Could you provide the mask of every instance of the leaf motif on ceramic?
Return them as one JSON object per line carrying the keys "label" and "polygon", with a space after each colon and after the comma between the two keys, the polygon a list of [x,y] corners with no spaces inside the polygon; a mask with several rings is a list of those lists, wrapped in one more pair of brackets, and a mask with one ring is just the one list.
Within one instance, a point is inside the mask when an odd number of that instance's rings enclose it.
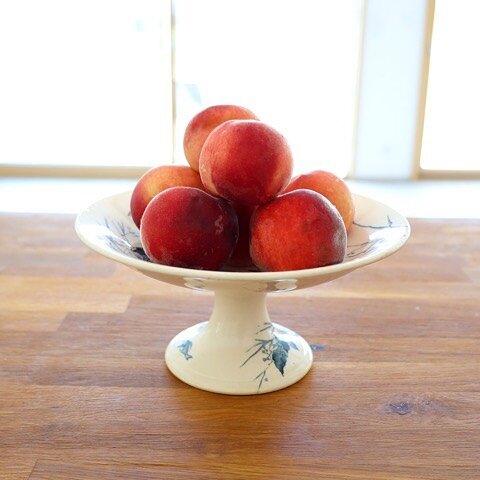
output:
{"label": "leaf motif on ceramic", "polygon": [[193,344],[190,340],[186,340],[177,346],[180,352],[185,358],[187,361],[193,358],[193,357],[190,353]]}
{"label": "leaf motif on ceramic", "polygon": [[270,338],[264,339],[256,338],[254,344],[245,352],[248,353],[254,350],[242,364],[241,368],[260,353],[262,356],[262,360],[266,366],[253,380],[258,382],[257,392],[261,392],[260,391],[264,382],[268,382],[268,378],[267,374],[272,364],[280,373],[283,377],[290,349],[299,350],[296,344],[291,341],[287,342],[279,338],[276,334],[275,326],[270,322],[266,322],[256,333],[256,336],[264,332],[269,332]]}
{"label": "leaf motif on ceramic", "polygon": [[[345,260],[352,260],[359,257],[362,257],[375,252],[381,249],[382,245],[391,241],[390,235],[384,233],[377,235],[374,233],[369,235],[367,241],[354,244],[347,244],[347,252],[345,256]],[[376,231],[383,231],[387,229],[404,229],[406,237],[408,234],[408,225],[404,224],[397,225],[391,220],[390,216],[387,215],[385,223],[376,225],[364,224],[354,221],[353,224],[357,228]]]}
{"label": "leaf motif on ceramic", "polygon": [[138,229],[132,227],[119,220],[103,217],[103,225],[99,224],[100,226],[105,227],[108,233],[100,236],[104,239],[108,247],[112,250],[132,258],[150,262],[141,245],[140,237]]}

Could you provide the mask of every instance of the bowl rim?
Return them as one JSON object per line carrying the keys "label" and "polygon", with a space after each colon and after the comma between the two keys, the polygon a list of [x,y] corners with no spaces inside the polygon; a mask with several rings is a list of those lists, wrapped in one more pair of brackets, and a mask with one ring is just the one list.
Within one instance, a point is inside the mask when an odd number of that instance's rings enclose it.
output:
{"label": "bowl rim", "polygon": [[169,276],[195,278],[206,280],[232,280],[255,281],[278,281],[292,278],[297,279],[334,274],[339,272],[353,270],[388,257],[400,249],[407,241],[411,233],[410,223],[404,215],[384,203],[363,195],[352,193],[353,197],[369,202],[373,202],[377,205],[392,212],[399,216],[404,224],[398,227],[405,228],[404,234],[399,236],[386,248],[366,257],[361,257],[337,264],[307,269],[265,272],[261,271],[257,272],[220,271],[193,269],[165,265],[132,258],[113,251],[101,248],[82,231],[82,218],[92,209],[102,203],[106,203],[127,194],[131,194],[131,190],[114,194],[100,199],[78,213],[75,220],[75,232],[82,242],[94,251],[106,257],[135,269]]}

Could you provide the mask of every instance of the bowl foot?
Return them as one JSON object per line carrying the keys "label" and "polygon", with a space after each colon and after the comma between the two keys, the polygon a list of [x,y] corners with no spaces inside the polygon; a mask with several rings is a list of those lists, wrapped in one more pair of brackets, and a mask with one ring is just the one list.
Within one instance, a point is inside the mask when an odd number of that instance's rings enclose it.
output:
{"label": "bowl foot", "polygon": [[166,362],[170,371],[181,380],[190,385],[205,390],[218,393],[238,395],[246,395],[266,393],[287,387],[300,380],[309,370],[312,364],[312,351],[308,343],[300,336],[291,330],[270,321],[265,304],[265,294],[228,295],[216,293],[214,310],[209,321],[195,325],[179,333],[168,345],[165,355]]}

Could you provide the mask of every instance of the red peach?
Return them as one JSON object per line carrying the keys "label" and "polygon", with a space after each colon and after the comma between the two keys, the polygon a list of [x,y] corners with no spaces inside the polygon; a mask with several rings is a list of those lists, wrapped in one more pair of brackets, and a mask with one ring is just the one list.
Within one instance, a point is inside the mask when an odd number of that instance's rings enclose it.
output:
{"label": "red peach", "polygon": [[321,170],[317,170],[306,174],[299,175],[293,178],[282,193],[286,193],[298,189],[310,189],[325,196],[338,210],[345,224],[347,231],[349,230],[353,222],[355,213],[355,208],[352,195],[348,187],[344,181],[331,172]]}
{"label": "red peach", "polygon": [[206,190],[215,195],[220,196],[235,203],[246,205],[257,205],[265,203],[275,197],[287,184],[291,177],[293,165],[292,155],[287,141],[280,133],[270,126],[260,121],[244,120],[230,120],[217,127],[207,138],[200,155],[200,175]]}
{"label": "red peach", "polygon": [[174,165],[162,165],[151,169],[144,174],[138,181],[132,193],[130,206],[133,222],[140,228],[141,219],[146,207],[155,195],[168,188],[176,186],[194,187],[204,190],[199,174],[188,166]]}
{"label": "red peach", "polygon": [[214,197],[202,190],[190,187],[172,187],[156,195],[145,209],[140,229],[140,234],[143,247],[148,257],[154,262],[166,265],[188,268],[212,270],[218,270],[228,261],[237,242],[238,236],[238,222],[235,211],[231,205],[223,199]]}
{"label": "red peach", "polygon": [[305,189],[300,189],[292,192],[280,195],[270,202],[257,208],[252,217],[251,225],[250,253],[254,262],[261,270],[270,271],[284,271],[319,267],[342,262],[346,251],[346,232],[344,224],[338,210],[323,196],[313,191]]}
{"label": "red peach", "polygon": [[188,162],[193,169],[199,171],[199,159],[201,150],[209,134],[218,126],[226,121],[236,119],[249,119],[258,120],[255,114],[249,110],[243,107],[234,105],[214,105],[203,110],[193,117],[187,126],[185,131],[183,144],[184,152]]}

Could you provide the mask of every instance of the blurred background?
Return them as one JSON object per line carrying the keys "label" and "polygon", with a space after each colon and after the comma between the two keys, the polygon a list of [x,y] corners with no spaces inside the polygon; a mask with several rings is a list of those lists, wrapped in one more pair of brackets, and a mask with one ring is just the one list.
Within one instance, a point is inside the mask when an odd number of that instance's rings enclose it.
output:
{"label": "blurred background", "polygon": [[186,162],[182,146],[184,128],[192,116],[208,105],[231,102],[248,108],[287,136],[294,153],[296,173],[325,168],[346,179],[353,191],[385,201],[409,216],[480,217],[480,119],[480,68],[478,59],[480,2],[474,0],[153,0],[17,0],[0,4],[0,211],[41,211],[74,213],[103,196],[132,188],[141,174],[153,165]]}

